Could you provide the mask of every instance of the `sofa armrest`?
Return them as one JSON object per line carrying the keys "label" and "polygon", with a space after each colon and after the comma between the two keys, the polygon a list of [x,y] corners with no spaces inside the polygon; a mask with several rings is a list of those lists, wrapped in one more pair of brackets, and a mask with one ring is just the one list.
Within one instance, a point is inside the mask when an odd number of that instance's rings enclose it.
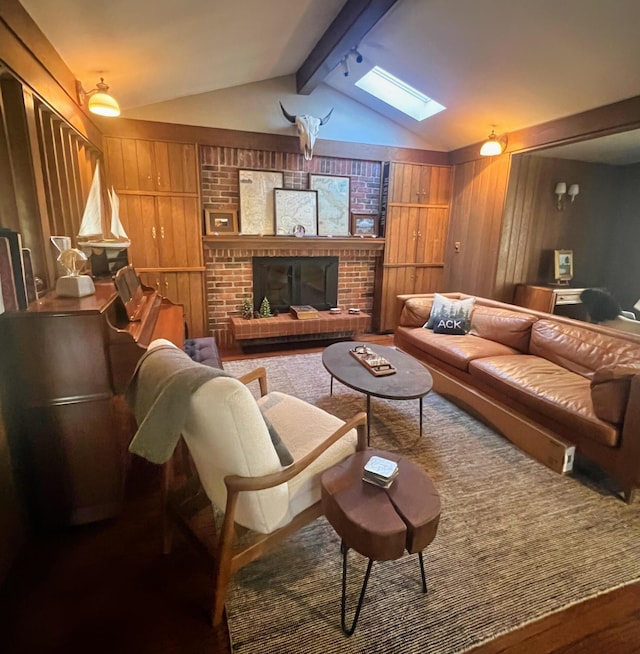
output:
{"label": "sofa armrest", "polygon": [[622,428],[620,447],[625,454],[625,458],[635,462],[635,474],[633,479],[629,480],[633,485],[640,485],[640,373],[637,373],[631,380],[628,400]]}

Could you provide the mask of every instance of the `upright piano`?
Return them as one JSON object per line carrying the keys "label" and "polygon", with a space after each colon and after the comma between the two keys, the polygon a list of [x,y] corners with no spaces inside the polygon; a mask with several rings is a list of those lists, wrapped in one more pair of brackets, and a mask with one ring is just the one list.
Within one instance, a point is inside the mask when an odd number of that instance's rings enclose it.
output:
{"label": "upright piano", "polygon": [[95,282],[95,294],[80,298],[59,297],[53,291],[34,302],[24,311],[5,316],[7,337],[11,353],[9,365],[5,367],[12,407],[9,430],[17,440],[17,450],[30,512],[36,523],[43,526],[81,524],[109,518],[118,514],[121,508],[128,457],[127,447],[135,429],[133,418],[125,403],[123,393],[139,359],[154,338],[165,338],[183,348],[185,331],[183,308],[160,296],[154,289],[142,287],[143,307],[134,321],[130,320],[125,306],[112,280]]}

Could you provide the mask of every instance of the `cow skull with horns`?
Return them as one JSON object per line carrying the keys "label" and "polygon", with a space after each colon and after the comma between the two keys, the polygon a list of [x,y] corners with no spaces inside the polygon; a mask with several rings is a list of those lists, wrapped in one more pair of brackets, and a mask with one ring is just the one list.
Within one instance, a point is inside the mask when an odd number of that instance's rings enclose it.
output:
{"label": "cow skull with horns", "polygon": [[280,106],[285,117],[292,123],[296,125],[300,142],[300,146],[304,154],[306,160],[312,160],[313,149],[320,126],[325,125],[328,121],[333,111],[333,107],[325,117],[321,119],[310,115],[292,115],[288,113],[280,101]]}

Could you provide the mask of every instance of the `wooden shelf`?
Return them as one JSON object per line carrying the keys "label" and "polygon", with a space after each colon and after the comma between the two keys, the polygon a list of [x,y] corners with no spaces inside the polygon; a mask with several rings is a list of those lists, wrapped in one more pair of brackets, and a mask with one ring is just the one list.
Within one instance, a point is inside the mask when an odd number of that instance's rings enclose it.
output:
{"label": "wooden shelf", "polygon": [[213,236],[209,235],[203,237],[203,243],[210,248],[273,249],[328,250],[326,249],[361,250],[383,250],[386,242],[383,238],[361,237],[320,237],[306,236],[301,238],[284,236],[255,236],[229,235]]}

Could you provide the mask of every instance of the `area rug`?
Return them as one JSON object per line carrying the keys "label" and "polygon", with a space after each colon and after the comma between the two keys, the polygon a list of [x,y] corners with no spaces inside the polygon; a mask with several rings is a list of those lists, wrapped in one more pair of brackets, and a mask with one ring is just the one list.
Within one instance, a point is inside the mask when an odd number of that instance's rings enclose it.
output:
{"label": "area rug", "polygon": [[[583,474],[561,476],[529,458],[508,441],[432,391],[424,400],[424,436],[418,436],[418,401],[389,401],[372,398],[372,446],[399,452],[421,465],[433,479],[442,499],[442,514],[437,536],[424,553],[429,592],[422,594],[417,555],[374,564],[357,630],[349,639],[340,630],[341,563],[340,540],[323,517],[235,575],[228,592],[227,611],[233,651],[240,654],[335,653],[339,652],[457,654],[567,606],[640,579],[640,502],[629,506],[613,494],[605,479]],[[364,396],[334,381],[334,396],[329,396],[329,376],[322,366],[320,353],[227,362],[226,370],[237,375],[261,365],[268,370],[269,389],[292,393],[345,419],[364,409]],[[367,561],[352,551],[349,556],[348,622],[356,603]]]}

